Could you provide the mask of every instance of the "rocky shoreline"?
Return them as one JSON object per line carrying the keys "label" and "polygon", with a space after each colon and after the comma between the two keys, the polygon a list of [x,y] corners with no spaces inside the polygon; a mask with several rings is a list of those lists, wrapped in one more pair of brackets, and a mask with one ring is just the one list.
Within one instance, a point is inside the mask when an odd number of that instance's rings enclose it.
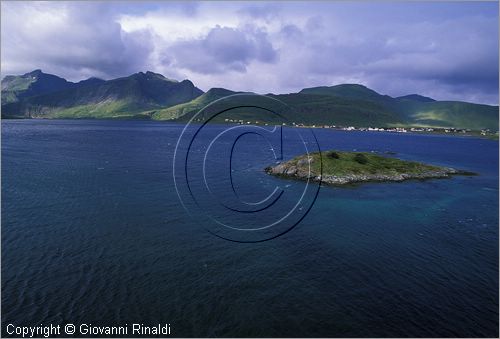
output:
{"label": "rocky shoreline", "polygon": [[423,170],[416,172],[402,172],[382,173],[345,173],[341,174],[329,173],[323,169],[323,175],[319,175],[319,171],[315,169],[314,162],[319,162],[317,158],[312,156],[303,156],[272,166],[266,167],[265,172],[272,175],[294,179],[305,180],[310,180],[331,185],[344,185],[367,182],[401,182],[407,180],[417,180],[441,178],[448,178],[454,175],[476,175],[475,173],[458,170],[453,168],[432,166],[422,164]]}

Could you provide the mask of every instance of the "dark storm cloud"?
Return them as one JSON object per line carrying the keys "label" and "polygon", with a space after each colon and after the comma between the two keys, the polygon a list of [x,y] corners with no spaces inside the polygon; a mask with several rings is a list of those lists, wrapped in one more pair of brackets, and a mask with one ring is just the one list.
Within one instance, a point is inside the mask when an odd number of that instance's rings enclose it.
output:
{"label": "dark storm cloud", "polygon": [[206,36],[200,39],[196,39],[184,41],[179,41],[173,44],[168,50],[174,60],[174,65],[197,72],[206,74],[219,73],[230,71],[245,72],[248,64],[254,60],[267,63],[271,63],[277,61],[277,52],[269,41],[265,32],[257,30],[247,29],[243,30],[226,27],[216,26],[210,30]]}
{"label": "dark storm cloud", "polygon": [[21,72],[37,68],[72,78],[81,78],[82,75],[106,77],[113,77],[137,71],[143,69],[147,64],[149,54],[152,50],[153,44],[150,33],[146,31],[127,33],[122,30],[120,24],[116,22],[114,8],[108,4],[98,3],[91,5],[82,5],[78,3],[12,3],[6,4],[2,3],[2,67],[6,61],[9,72]]}

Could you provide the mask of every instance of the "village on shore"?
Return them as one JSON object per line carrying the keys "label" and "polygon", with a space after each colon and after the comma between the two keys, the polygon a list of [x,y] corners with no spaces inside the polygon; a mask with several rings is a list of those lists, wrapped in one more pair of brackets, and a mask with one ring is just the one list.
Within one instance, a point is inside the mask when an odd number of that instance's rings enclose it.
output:
{"label": "village on shore", "polygon": [[[488,129],[476,130],[447,127],[437,128],[439,127],[364,127],[345,126],[329,125],[304,125],[306,124],[292,122],[291,124],[282,123],[283,126],[299,127],[304,128],[317,128],[332,129],[346,131],[392,132],[397,133],[406,133],[410,132],[415,133],[459,134],[466,135],[478,135],[486,137],[498,137],[498,131],[492,131]],[[239,119],[225,119],[225,123],[234,123],[242,125],[247,125],[251,124],[260,125],[269,125],[269,123],[264,123],[260,121],[247,121]]]}

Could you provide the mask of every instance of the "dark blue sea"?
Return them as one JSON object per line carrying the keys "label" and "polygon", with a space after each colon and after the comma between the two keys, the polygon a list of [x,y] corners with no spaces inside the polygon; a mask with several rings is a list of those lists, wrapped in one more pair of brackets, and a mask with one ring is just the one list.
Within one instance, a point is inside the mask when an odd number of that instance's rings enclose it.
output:
{"label": "dark blue sea", "polygon": [[[170,323],[172,336],[181,337],[475,337],[498,337],[499,316],[499,212],[498,141],[469,137],[313,130],[321,149],[371,151],[390,156],[471,171],[479,175],[399,183],[372,183],[343,187],[321,187],[311,210],[296,227],[275,239],[254,243],[227,241],[217,236],[181,204],[173,177],[173,152],[184,125],[158,122],[125,121],[3,120],[2,124],[1,307],[3,336],[8,323],[20,326],[87,324],[98,326],[119,326],[135,323],[150,325]],[[256,136],[249,135],[237,145],[233,187],[248,201],[258,201],[278,186],[292,195],[304,189],[305,182],[270,177],[262,169],[275,162],[268,145]],[[227,175],[227,163],[216,157],[207,163],[209,181],[216,183]],[[290,131],[285,158],[303,153]],[[257,229],[260,223],[250,214],[239,221]],[[207,126],[215,135],[223,126]]]}

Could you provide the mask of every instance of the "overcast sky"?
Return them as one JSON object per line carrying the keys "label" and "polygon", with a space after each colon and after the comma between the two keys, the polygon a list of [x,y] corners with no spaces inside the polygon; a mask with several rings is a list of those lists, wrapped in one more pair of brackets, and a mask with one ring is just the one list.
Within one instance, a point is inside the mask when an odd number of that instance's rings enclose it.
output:
{"label": "overcast sky", "polygon": [[283,93],[294,92],[306,87],[344,83],[361,83],[383,94],[394,96],[416,93],[443,100],[461,100],[498,105],[499,43],[498,3],[444,2],[405,3],[401,2],[190,2],[186,3],[164,2],[145,3],[141,2],[5,2],[1,2],[1,59],[2,77],[8,74],[21,74],[37,69],[76,81],[93,76],[108,79],[148,70],[179,80],[189,79],[206,92],[211,86],[262,93]]}

